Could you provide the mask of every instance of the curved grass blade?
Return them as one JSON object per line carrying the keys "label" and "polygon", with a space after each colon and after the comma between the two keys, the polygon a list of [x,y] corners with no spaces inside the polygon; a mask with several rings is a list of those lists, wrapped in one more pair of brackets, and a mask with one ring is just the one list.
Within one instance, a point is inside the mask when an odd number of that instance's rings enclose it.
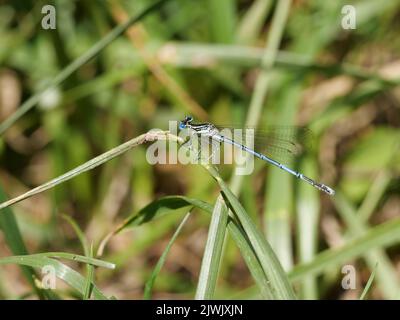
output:
{"label": "curved grass blade", "polygon": [[130,140],[96,157],[73,169],[56,178],[53,179],[35,188],[34,188],[23,194],[4,202],[0,203],[0,210],[31,197],[54,187],[79,175],[80,174],[93,169],[98,166],[118,156],[136,146],[157,140],[167,140],[180,141],[180,138],[171,134],[167,131],[156,130],[152,130],[148,132]]}
{"label": "curved grass blade", "polygon": [[312,261],[296,265],[288,274],[290,281],[294,282],[302,280],[311,275],[315,276],[322,273],[327,269],[338,266],[351,260],[360,257],[367,252],[375,248],[383,248],[395,245],[400,242],[400,219],[398,218],[386,222],[372,228],[365,232],[362,236],[358,236],[349,241],[348,243],[338,248],[329,249],[322,252],[315,256]]}
{"label": "curved grass blade", "polygon": [[[15,264],[32,267],[33,268],[42,268],[50,266],[54,268],[55,274],[58,278],[62,280],[83,295],[84,294],[85,284],[86,282],[84,277],[83,277],[76,271],[62,263],[43,254],[37,254],[35,255],[15,256],[0,258],[0,265],[5,264]],[[97,287],[93,285],[93,292],[95,299],[106,300],[107,298]]]}
{"label": "curved grass blade", "polygon": [[243,258],[246,263],[249,270],[253,278],[257,285],[261,295],[265,299],[273,299],[273,289],[270,282],[267,277],[253,248],[245,232],[238,222],[237,222],[230,217],[228,217],[228,229],[232,238],[235,242],[239,249]]}
{"label": "curved grass blade", "polygon": [[330,268],[346,262],[352,259],[357,258],[375,248],[391,246],[400,243],[400,219],[397,218],[371,228],[362,235],[355,237],[342,247],[326,250],[320,253],[310,262],[297,265],[290,271],[288,275],[291,281],[297,281],[307,275],[315,275],[322,272],[327,268]]}
{"label": "curved grass blade", "polygon": [[[377,262],[379,263],[380,267],[376,274],[376,280],[377,284],[381,290],[383,296],[387,299],[393,299],[399,296],[400,288],[398,280],[397,272],[386,252],[384,250],[376,249],[370,249],[363,257],[367,265],[372,270]],[[339,191],[333,202],[336,208],[338,213],[347,226],[348,235],[352,237],[363,234],[369,228],[368,224],[362,222],[349,200],[348,201],[342,192]]]}
{"label": "curved grass blade", "polygon": [[256,0],[251,4],[250,8],[246,11],[241,19],[240,23],[238,27],[237,36],[237,43],[245,44],[249,44],[255,42],[257,38],[260,33],[266,19],[272,7],[273,1],[269,0]]}
{"label": "curved grass blade", "polygon": [[168,196],[152,202],[148,205],[143,208],[137,213],[130,215],[109,233],[105,237],[101,242],[99,246],[98,253],[99,256],[103,255],[104,249],[111,237],[117,234],[127,228],[140,225],[147,222],[151,221],[156,218],[158,218],[175,211],[186,207],[193,206],[199,208],[208,212],[212,212],[212,206],[209,204],[200,200],[195,199],[182,196]]}
{"label": "curved grass blade", "polygon": [[221,188],[226,200],[230,205],[237,218],[240,222],[251,244],[270,283],[273,290],[272,294],[274,299],[296,299],[293,289],[280,263],[275,254],[263,235],[255,225],[236,197],[228,187],[213,166],[205,166],[205,167],[218,183]]}
{"label": "curved grass blade", "polygon": [[215,204],[211,219],[206,245],[204,251],[200,272],[195,298],[198,300],[206,300],[213,299],[221,261],[221,259],[223,252],[223,246],[228,219],[228,209],[224,201],[222,196],[219,196]]}
{"label": "curved grass blade", "polygon": [[[63,252],[48,252],[44,253],[40,253],[28,255],[31,257],[43,257],[56,258],[70,260],[83,263],[89,264],[97,267],[101,267],[109,269],[115,269],[115,264],[105,261],[80,255]],[[22,257],[26,257],[24,256],[19,256]]]}
{"label": "curved grass blade", "polygon": [[363,291],[360,297],[360,300],[364,300],[370,288],[375,277],[376,270],[377,268],[378,264],[377,262],[371,274]]}
{"label": "curved grass blade", "polygon": [[68,222],[73,229],[77,236],[81,244],[85,255],[88,256],[90,251],[87,241],[83,232],[79,226],[75,221],[74,219],[67,215],[63,214],[62,213],[62,218]]}
{"label": "curved grass blade", "polygon": [[170,212],[186,207],[190,206],[194,206],[200,209],[210,212],[212,211],[212,205],[200,200],[183,196],[168,196],[153,202],[146,206],[142,209],[136,214],[132,215],[123,221],[120,226],[116,228],[115,233],[117,233],[128,227],[137,226],[150,221],[157,217],[161,217]]}
{"label": "curved grass blade", "polygon": [[[10,208],[7,208],[2,215],[0,213],[0,228],[4,234],[5,240],[12,253],[16,255],[24,255],[28,254],[28,253],[16,220],[14,214]],[[47,298],[55,298],[54,296],[50,297],[47,292],[42,290],[38,288],[34,280],[36,277],[36,272],[32,268],[25,266],[21,266],[22,273],[32,288],[40,299]],[[0,188],[0,201],[5,201],[6,197],[1,187]]]}
{"label": "curved grass blade", "polygon": [[[71,226],[74,230],[78,237],[79,241],[80,241],[85,255],[89,258],[93,258],[93,242],[90,247],[88,246],[86,238],[83,232],[77,223],[70,217],[66,215],[62,215],[62,216]],[[87,269],[86,282],[85,289],[83,297],[84,300],[90,299],[91,294],[92,294],[94,279],[94,266],[90,264],[87,264],[86,269]]]}
{"label": "curved grass blade", "polygon": [[384,170],[380,171],[374,180],[368,192],[358,210],[357,214],[362,222],[366,222],[370,217],[376,208],[390,182],[393,177],[387,169],[382,169]]}
{"label": "curved grass blade", "polygon": [[189,211],[185,216],[183,220],[181,222],[170,240],[163,252],[151,274],[150,278],[147,281],[145,285],[144,294],[144,299],[151,299],[152,293],[152,289],[157,276],[161,270],[161,269],[164,264],[168,254],[174,242],[178,236],[181,230],[188,219],[190,215]]}
{"label": "curved grass blade", "polygon": [[[192,206],[202,210],[209,214],[212,214],[213,206],[206,202],[196,199],[190,198],[183,196],[167,196],[151,203],[137,213],[130,216],[119,225],[103,239],[99,247],[98,254],[101,255],[107,243],[112,236],[128,228],[146,223],[158,218],[167,214],[174,213],[179,209],[186,208]],[[243,229],[232,217],[228,217],[228,229],[232,237],[236,243],[260,291],[262,296],[266,299],[272,298],[270,285],[247,237]]]}

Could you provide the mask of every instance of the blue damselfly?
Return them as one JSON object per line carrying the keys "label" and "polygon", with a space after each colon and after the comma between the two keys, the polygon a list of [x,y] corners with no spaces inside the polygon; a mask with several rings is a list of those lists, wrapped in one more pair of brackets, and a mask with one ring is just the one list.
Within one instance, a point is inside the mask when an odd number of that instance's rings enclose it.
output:
{"label": "blue damselfly", "polygon": [[[235,138],[231,138],[221,133],[221,130],[216,126],[210,123],[202,123],[194,124],[192,116],[188,116],[183,120],[179,122],[179,130],[188,129],[195,135],[209,138],[218,143],[227,143],[269,163],[283,170],[308,183],[318,189],[325,192],[330,195],[334,195],[335,191],[325,184],[319,183],[301,173],[294,170],[268,156],[262,153],[255,151],[253,147],[250,147],[243,143],[236,141]],[[276,147],[285,150],[293,149],[297,145],[282,140],[285,144],[281,147]]]}

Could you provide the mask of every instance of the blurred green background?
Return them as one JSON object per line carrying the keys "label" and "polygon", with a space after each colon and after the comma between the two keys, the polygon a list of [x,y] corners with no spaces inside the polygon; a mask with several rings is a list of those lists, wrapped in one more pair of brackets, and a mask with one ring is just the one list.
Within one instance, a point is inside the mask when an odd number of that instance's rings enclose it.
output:
{"label": "blurred green background", "polygon": [[[308,126],[316,138],[311,152],[291,165],[296,169],[334,188],[338,194],[331,197],[257,160],[255,173],[240,180],[233,176],[232,166],[224,166],[219,173],[231,185],[245,209],[264,233],[286,271],[311,261],[321,253],[333,249],[338,251],[357,237],[374,234],[375,227],[400,217],[400,36],[400,1],[390,0],[337,1],[309,0],[283,1],[253,0],[171,0],[135,24],[59,85],[42,95],[38,104],[14,123],[0,138],[0,185],[3,200],[17,196],[152,128],[168,129],[168,121],[182,119],[187,113],[202,121],[267,126],[272,124]],[[12,207],[22,238],[18,234],[11,211],[1,220],[0,257],[22,254],[23,246],[30,253],[58,251],[83,254],[79,238],[71,225],[62,215],[71,217],[94,247],[126,217],[137,212],[152,201],[167,195],[184,195],[214,204],[220,190],[213,179],[198,165],[150,165],[146,160],[146,146],[141,146],[93,170]],[[60,0],[56,1],[0,0],[0,121],[7,119],[24,102],[49,83],[70,63],[81,56],[118,24],[135,15],[153,2],[148,0],[118,1]],[[368,297],[376,299],[399,298],[399,252],[400,227],[388,235],[392,241],[371,250],[367,247],[345,261],[326,263],[316,272],[304,273],[293,282],[298,297],[306,299],[358,299],[372,272],[377,269]],[[95,282],[105,295],[129,299],[143,299],[144,285],[187,208],[133,228],[111,238],[101,259],[117,264],[116,270],[95,269]],[[210,217],[195,209],[177,238],[154,285],[153,298],[193,298],[196,289]],[[215,298],[260,298],[254,282],[234,242],[227,235]],[[0,297],[4,299],[23,297],[38,298],[28,279],[32,269],[20,270],[15,264],[0,265]],[[43,30],[41,7],[52,3],[56,9],[56,29]],[[344,290],[341,285],[343,265],[353,265],[357,274],[355,290]],[[349,4],[356,8],[356,28],[347,30],[342,28],[342,7]],[[55,293],[63,298],[80,298],[77,292],[60,281]],[[85,276],[85,265],[65,261],[71,267]]]}

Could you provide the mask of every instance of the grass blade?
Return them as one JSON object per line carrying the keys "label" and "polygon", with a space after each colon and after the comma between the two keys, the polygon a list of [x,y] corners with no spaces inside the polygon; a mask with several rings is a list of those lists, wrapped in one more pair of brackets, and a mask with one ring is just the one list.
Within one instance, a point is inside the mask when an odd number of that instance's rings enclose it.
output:
{"label": "grass blade", "polygon": [[[300,263],[311,261],[317,252],[318,246],[318,232],[320,208],[319,193],[315,188],[311,188],[304,183],[299,183],[298,188],[297,213],[296,226],[297,246]],[[304,279],[301,287],[302,299],[313,300],[318,298],[318,290],[317,279],[311,276]],[[316,166],[311,157],[307,157],[302,162],[300,171],[309,176],[316,176]]]}
{"label": "grass blade", "polygon": [[221,0],[217,1],[211,0],[207,0],[207,6],[210,14],[209,14],[211,33],[215,42],[226,43],[232,43],[234,38],[234,34],[236,21],[236,1],[232,0]]}
{"label": "grass blade", "polygon": [[87,256],[89,256],[90,250],[89,245],[88,247],[87,241],[83,232],[79,226],[74,220],[74,219],[67,215],[64,215],[63,213],[62,218],[64,219],[68,222],[73,229],[77,236],[82,246],[84,254]]}
{"label": "grass blade", "polygon": [[[293,205],[291,179],[288,175],[282,175],[278,168],[272,167],[268,169],[267,184],[265,195],[266,202],[263,216],[264,218],[264,233],[267,237],[268,241],[278,257],[280,262],[285,270],[289,270],[293,265],[293,251],[291,237],[291,221],[293,213]],[[262,108],[265,104],[265,98],[271,85],[273,78],[271,70],[275,63],[289,13],[291,4],[291,1],[279,1],[274,16],[271,29],[271,33],[268,37],[268,42],[262,58],[262,64],[265,69],[263,70],[255,90],[260,92],[254,92],[254,101],[257,116],[252,121],[259,121]],[[286,117],[285,122],[280,123],[291,124],[291,117]],[[286,108],[281,108],[279,112],[280,116],[284,113]],[[262,97],[257,101],[256,96]],[[296,109],[292,108],[292,113]],[[255,115],[249,115],[250,118]]]}
{"label": "grass blade", "polygon": [[[289,11],[291,2],[290,0],[283,0],[278,2],[273,20],[270,34],[268,35],[267,44],[262,56],[261,63],[262,67],[268,69],[263,71],[258,77],[251,100],[250,105],[245,124],[247,126],[256,127],[258,123],[268,90],[270,84],[271,76],[270,70],[274,65],[278,50]],[[239,175],[234,175],[230,185],[234,194],[238,194],[239,192],[243,177]]]}
{"label": "grass blade", "polygon": [[206,300],[213,299],[223,251],[223,246],[225,237],[225,233],[228,219],[228,209],[224,201],[222,196],[219,196],[214,207],[211,219],[208,235],[201,266],[197,289],[196,292],[195,299],[200,300]]}
{"label": "grass blade", "polygon": [[[14,214],[10,208],[4,210],[3,214],[0,214],[0,228],[4,234],[5,240],[10,249],[13,254],[18,255],[24,255],[29,254],[27,250],[16,220]],[[39,298],[43,298],[47,295],[44,291],[37,287],[35,283],[34,278],[36,278],[36,273],[32,268],[25,266],[21,266],[22,273],[32,288],[37,294]],[[0,188],[0,201],[5,201],[6,197],[1,187]]]}
{"label": "grass blade", "polygon": [[158,140],[165,140],[169,139],[177,141],[179,138],[172,135],[165,131],[161,131],[150,131],[149,132],[132,139],[100,155],[77,167],[56,178],[49,181],[21,195],[0,204],[0,210],[12,205],[23,200],[45,191],[73,178],[102,164],[118,156],[134,147],[147,142]]}
{"label": "grass blade", "polygon": [[357,214],[360,218],[364,222],[368,220],[378,204],[391,180],[391,176],[387,170],[382,170],[377,176],[374,181],[363,202],[359,208]]}
{"label": "grass blade", "polygon": [[[213,208],[210,204],[200,200],[181,196],[169,196],[157,200],[151,203],[137,213],[128,217],[103,239],[99,247],[99,255],[101,255],[107,243],[112,236],[128,228],[148,222],[170,213],[175,213],[177,210],[191,206],[198,208],[212,215]],[[231,235],[239,249],[259,289],[261,294],[264,298],[268,299],[272,298],[270,285],[266,276],[245,233],[243,229],[232,217],[228,217],[228,229]]]}
{"label": "grass blade", "polygon": [[[191,68],[213,68],[219,64],[250,68],[259,67],[265,69],[270,69],[270,67],[263,66],[261,62],[266,49],[248,46],[223,44],[210,44],[183,42],[168,42],[160,51],[159,56],[163,63],[170,64],[180,67]],[[306,73],[319,73],[329,77],[340,75],[347,75],[359,80],[365,81],[369,80],[389,86],[394,86],[400,84],[400,79],[391,79],[369,71],[359,66],[345,63],[339,64],[318,63],[308,56],[288,51],[277,51],[274,67],[283,70]],[[172,52],[175,54],[167,54]],[[199,57],[202,57],[201,62]]]}
{"label": "grass blade", "polygon": [[363,291],[360,297],[360,300],[364,300],[371,286],[375,276],[376,271],[378,264],[379,263],[377,263],[374,268],[371,274]]}
{"label": "grass blade", "polygon": [[[64,281],[83,295],[84,294],[85,284],[86,282],[84,277],[77,272],[71,268],[54,259],[50,258],[44,254],[39,254],[35,255],[15,256],[0,258],[0,265],[5,264],[15,264],[32,267],[33,268],[42,268],[50,266],[54,268],[55,274],[58,278]],[[104,300],[108,298],[95,286],[93,286],[93,294],[96,299]]]}
{"label": "grass blade", "polygon": [[[397,273],[395,268],[391,263],[390,259],[384,251],[379,249],[371,249],[365,253],[364,257],[371,270],[372,270],[377,262],[380,266],[380,270],[377,273],[377,281],[385,297],[389,299],[393,299],[397,297],[399,290],[399,286],[397,278]],[[349,202],[343,195],[342,193],[338,192],[334,199],[334,203],[337,208],[338,212],[347,225],[351,237],[358,236],[366,232],[368,227],[356,214],[355,210]]]}
{"label": "grass blade", "polygon": [[[89,259],[93,259],[93,242],[90,247],[88,246],[87,241],[83,232],[77,223],[70,217],[66,215],[62,215],[62,216],[71,226],[74,230],[77,235],[79,240],[81,243],[84,253]],[[94,266],[88,263],[86,267],[87,271],[85,289],[83,297],[84,300],[89,300],[92,293],[94,280]]]}
{"label": "grass blade", "polygon": [[221,188],[226,200],[230,205],[233,211],[240,222],[258,258],[266,276],[270,282],[271,286],[273,290],[272,294],[274,299],[295,299],[296,297],[289,281],[280,263],[272,249],[261,232],[257,228],[236,197],[219,175],[215,168],[206,165],[206,168],[218,183]]}
{"label": "grass blade", "polygon": [[[28,255],[31,257],[44,257],[55,258],[64,259],[90,264],[97,267],[101,267],[109,269],[115,269],[115,264],[105,261],[80,255],[62,252],[49,252],[45,253],[40,253]],[[25,256],[18,256],[21,257],[27,257]]]}
{"label": "grass blade", "polygon": [[[93,290],[94,278],[94,266],[90,264],[87,264],[87,271],[85,288],[83,296],[83,299],[86,300],[90,299]],[[93,258],[93,242],[90,247],[89,251],[87,254],[85,253],[90,259]]]}
{"label": "grass blade", "polygon": [[251,43],[255,41],[261,30],[265,19],[269,12],[272,6],[273,0],[258,0],[254,1],[250,8],[246,12],[239,26],[237,34],[237,42],[244,44]]}
{"label": "grass blade", "polygon": [[144,299],[151,299],[152,293],[152,289],[157,276],[161,270],[161,269],[164,264],[168,254],[174,242],[178,236],[181,230],[188,219],[190,215],[190,211],[189,213],[187,213],[182,221],[179,225],[169,242],[164,250],[153,271],[150,277],[146,283],[145,285],[144,294]]}
{"label": "grass blade", "polygon": [[315,275],[324,271],[325,269],[339,265],[352,259],[357,258],[373,249],[397,244],[400,240],[400,219],[393,219],[393,220],[383,223],[366,231],[363,235],[358,236],[339,248],[337,248],[326,250],[320,253],[311,261],[307,263],[296,265],[288,275],[291,281],[296,281],[301,279],[307,275]]}
{"label": "grass blade", "polygon": [[101,242],[99,246],[98,253],[99,256],[103,255],[104,249],[111,237],[121,232],[126,229],[134,226],[138,226],[144,223],[152,221],[152,220],[163,216],[167,214],[176,212],[177,210],[191,206],[194,206],[210,213],[212,212],[212,206],[204,201],[199,200],[182,196],[168,196],[157,200],[144,207],[140,211],[129,216],[117,226],[109,233],[105,237]]}

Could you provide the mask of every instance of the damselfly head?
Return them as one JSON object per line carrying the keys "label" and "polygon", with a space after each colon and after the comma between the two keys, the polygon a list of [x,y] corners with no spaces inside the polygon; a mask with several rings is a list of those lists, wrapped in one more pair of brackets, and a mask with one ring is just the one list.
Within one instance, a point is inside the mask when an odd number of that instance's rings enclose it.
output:
{"label": "damselfly head", "polygon": [[186,116],[184,120],[180,121],[179,125],[179,129],[182,130],[186,128],[188,124],[189,124],[193,121],[193,117],[191,116]]}

